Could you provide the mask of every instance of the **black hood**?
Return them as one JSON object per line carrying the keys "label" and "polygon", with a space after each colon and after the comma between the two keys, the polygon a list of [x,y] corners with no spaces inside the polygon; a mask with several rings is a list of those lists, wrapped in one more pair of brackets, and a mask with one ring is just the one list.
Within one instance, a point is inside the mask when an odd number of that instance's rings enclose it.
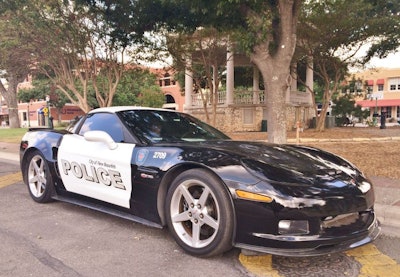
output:
{"label": "black hood", "polygon": [[238,157],[245,165],[262,165],[265,176],[268,180],[282,181],[282,175],[293,175],[294,179],[303,178],[307,179],[324,178],[344,175],[355,178],[362,173],[349,162],[340,157],[328,152],[318,149],[306,146],[288,145],[281,145],[259,142],[227,141],[220,141],[218,142],[207,142],[207,147],[213,148],[220,151],[227,151],[231,155]]}
{"label": "black hood", "polygon": [[217,151],[228,153],[229,157],[234,157],[251,173],[259,178],[272,184],[276,183],[289,186],[308,186],[317,189],[342,190],[346,187],[351,189],[355,186],[362,186],[366,180],[361,171],[344,159],[331,153],[318,149],[306,146],[288,145],[280,145],[260,142],[228,141],[209,142],[203,143],[207,145],[208,149],[212,148]]}
{"label": "black hood", "polygon": [[336,210],[345,211],[354,211],[371,207],[374,201],[373,189],[371,184],[357,168],[347,161],[331,153],[311,147],[292,145],[280,145],[258,142],[225,141],[216,143],[213,147],[221,151],[229,151],[229,156],[236,156],[249,173],[264,182],[246,188],[258,192],[263,192],[274,197],[276,202],[286,207],[326,207],[328,211],[332,213]]}

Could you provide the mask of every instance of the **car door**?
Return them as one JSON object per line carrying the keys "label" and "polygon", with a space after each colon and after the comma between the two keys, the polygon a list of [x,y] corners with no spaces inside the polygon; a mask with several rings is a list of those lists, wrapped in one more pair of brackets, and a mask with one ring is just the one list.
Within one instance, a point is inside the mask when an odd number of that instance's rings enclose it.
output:
{"label": "car door", "polygon": [[[132,188],[131,160],[135,144],[125,143],[121,123],[114,113],[97,113],[88,116],[85,120],[78,134],[65,134],[59,147],[58,156],[58,167],[62,180],[67,191],[83,195],[117,205],[123,207],[130,208],[130,200]],[[107,133],[115,143],[113,148],[104,139],[104,133],[92,132],[87,134],[91,134],[91,139],[84,136],[87,131],[101,131]]]}

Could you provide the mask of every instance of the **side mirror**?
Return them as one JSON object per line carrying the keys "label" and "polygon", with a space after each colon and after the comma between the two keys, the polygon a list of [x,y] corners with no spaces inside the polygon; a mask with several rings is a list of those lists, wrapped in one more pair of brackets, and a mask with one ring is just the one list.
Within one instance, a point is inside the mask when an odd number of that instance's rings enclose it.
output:
{"label": "side mirror", "polygon": [[110,150],[112,150],[116,149],[118,145],[116,143],[109,134],[103,131],[88,131],[84,133],[84,137],[87,141],[100,142],[106,143]]}

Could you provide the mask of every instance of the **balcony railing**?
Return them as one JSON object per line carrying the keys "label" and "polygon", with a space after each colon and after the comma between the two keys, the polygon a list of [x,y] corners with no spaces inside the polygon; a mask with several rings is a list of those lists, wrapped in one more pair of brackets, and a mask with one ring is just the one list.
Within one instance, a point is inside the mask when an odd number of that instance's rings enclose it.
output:
{"label": "balcony railing", "polygon": [[[256,91],[242,90],[235,90],[233,96],[233,103],[237,105],[264,104],[265,102],[265,95],[263,90]],[[203,106],[202,98],[200,93],[198,94],[192,94],[192,106],[199,106],[197,107]],[[218,102],[217,100],[218,105],[226,105],[226,91],[219,91],[218,94]],[[207,100],[207,105],[211,105],[210,98],[208,94],[204,94],[204,98]]]}

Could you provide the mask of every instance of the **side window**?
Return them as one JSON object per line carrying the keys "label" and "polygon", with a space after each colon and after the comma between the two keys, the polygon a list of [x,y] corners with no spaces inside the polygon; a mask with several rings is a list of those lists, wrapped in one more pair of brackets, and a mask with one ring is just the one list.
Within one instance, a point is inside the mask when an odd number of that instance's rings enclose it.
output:
{"label": "side window", "polygon": [[85,132],[94,130],[103,131],[107,133],[112,137],[115,142],[123,142],[124,138],[121,124],[116,115],[108,113],[95,113],[97,114],[88,115],[79,132],[79,135],[84,135]]}

